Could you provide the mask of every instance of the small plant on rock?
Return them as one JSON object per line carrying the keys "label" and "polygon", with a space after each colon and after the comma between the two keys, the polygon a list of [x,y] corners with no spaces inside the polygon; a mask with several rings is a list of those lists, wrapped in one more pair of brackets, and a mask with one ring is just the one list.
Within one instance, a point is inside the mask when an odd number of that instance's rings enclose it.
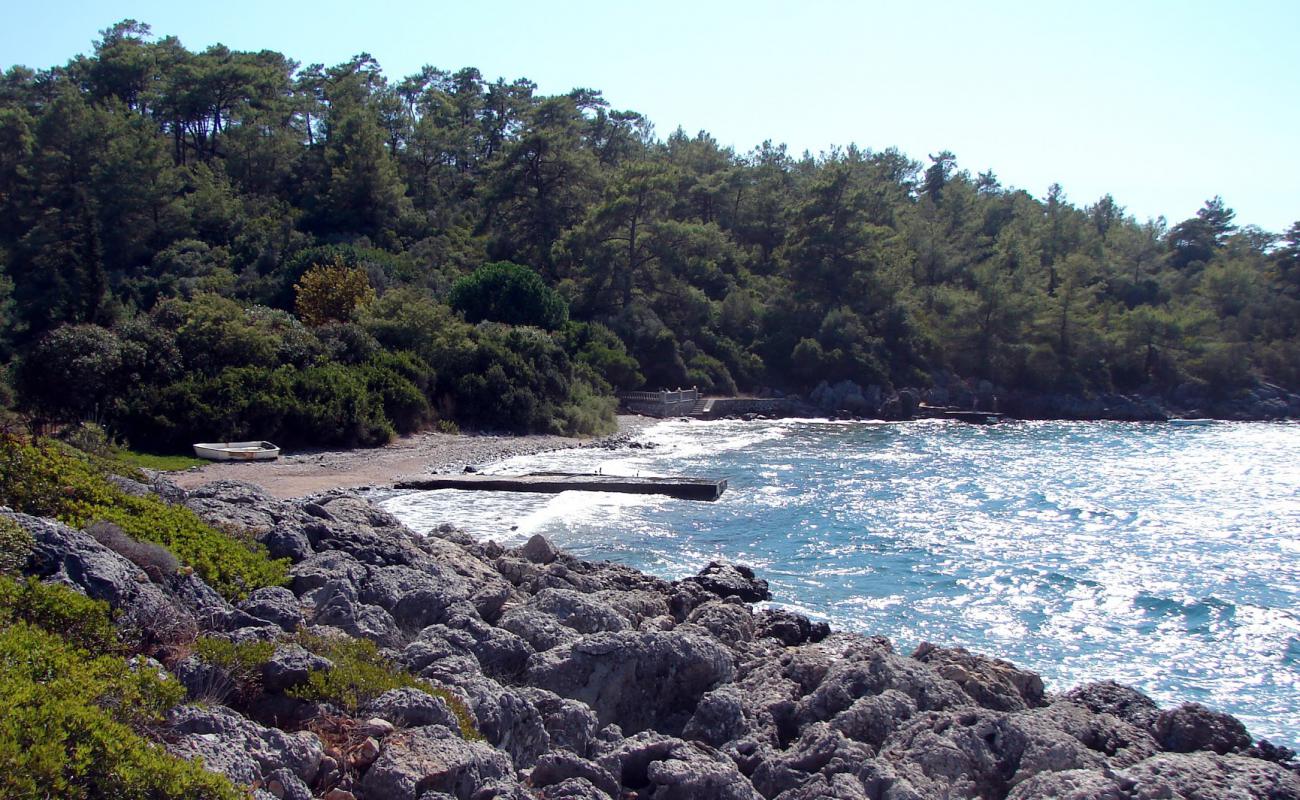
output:
{"label": "small plant on rock", "polygon": [[305,683],[288,691],[288,695],[309,701],[334,703],[353,715],[362,706],[390,690],[400,688],[415,688],[442,699],[456,716],[461,735],[468,740],[482,740],[482,735],[476,730],[470,711],[460,699],[451,693],[411,674],[383,656],[373,641],[357,638],[324,636],[302,631],[295,638],[300,645],[332,662],[333,668],[325,670],[311,670]]}

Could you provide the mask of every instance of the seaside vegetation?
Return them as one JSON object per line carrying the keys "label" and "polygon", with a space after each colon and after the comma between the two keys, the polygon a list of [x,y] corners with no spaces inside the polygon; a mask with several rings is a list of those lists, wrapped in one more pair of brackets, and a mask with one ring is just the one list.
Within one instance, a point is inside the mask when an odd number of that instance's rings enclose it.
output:
{"label": "seaside vegetation", "polygon": [[798,156],[769,141],[743,153],[679,129],[659,138],[645,116],[612,108],[595,89],[545,96],[526,78],[488,80],[472,67],[387,77],[366,54],[336,66],[301,65],[280,52],[237,52],[216,44],[199,52],[128,19],[103,31],[91,54],[45,70],[13,65],[0,78],[0,363],[10,363],[13,386],[0,394],[39,421],[95,420],[135,445],[177,452],[196,439],[273,439],[283,445],[372,445],[427,425],[581,434],[611,430],[614,390],[689,385],[724,393],[768,387],[804,392],[821,380],[922,387],[942,372],[1029,392],[1192,391],[1228,396],[1263,381],[1300,389],[1300,222],[1281,233],[1235,224],[1232,208],[1217,196],[1186,221],[1137,220],[1111,195],[1076,204],[1055,184],[1039,196],[1001,183],[992,171],[971,174],[946,150],[919,161],[895,150],[844,146]]}
{"label": "seaside vegetation", "polygon": [[467,740],[482,741],[484,737],[476,728],[472,714],[463,700],[448,690],[416,677],[384,656],[373,641],[367,639],[322,635],[302,630],[292,640],[311,652],[326,658],[333,665],[327,669],[310,669],[305,683],[288,690],[289,695],[306,701],[333,703],[352,715],[370,701],[393,689],[414,688],[441,699],[455,717],[460,734]]}
{"label": "seaside vegetation", "polygon": [[5,797],[38,799],[54,796],[72,798],[122,797],[233,800],[248,796],[221,775],[205,771],[199,764],[174,757],[150,740],[150,730],[185,696],[182,686],[146,663],[128,659],[127,649],[119,639],[107,604],[90,599],[66,586],[10,576],[15,559],[11,520],[0,518],[6,575],[0,575],[0,690],[6,698],[6,711],[0,715],[0,762],[7,766],[0,775],[0,791]]}
{"label": "seaside vegetation", "polygon": [[92,458],[56,441],[32,443],[7,434],[0,436],[0,503],[22,513],[58,519],[73,527],[85,528],[95,523],[113,523],[127,538],[163,547],[228,599],[237,600],[256,588],[287,583],[287,560],[270,558],[264,547],[247,537],[238,537],[212,528],[187,508],[168,504],[152,496],[131,495],[108,479]]}

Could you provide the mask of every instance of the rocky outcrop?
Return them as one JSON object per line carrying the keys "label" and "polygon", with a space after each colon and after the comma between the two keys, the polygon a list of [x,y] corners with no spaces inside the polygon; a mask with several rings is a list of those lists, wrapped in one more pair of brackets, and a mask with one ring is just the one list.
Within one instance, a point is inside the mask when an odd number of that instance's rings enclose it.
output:
{"label": "rocky outcrop", "polygon": [[[765,581],[743,565],[710,563],[696,576],[672,583],[617,565],[580,561],[537,536],[515,550],[476,541],[447,526],[422,537],[357,497],[335,493],[300,502],[276,501],[248,484],[224,482],[185,495],[154,488],[215,522],[253,530],[272,551],[293,560],[289,587],[259,590],[233,608],[193,576],[158,583],[87,535],[45,520],[15,517],[38,541],[27,570],[105,600],[128,615],[154,608],[202,622],[208,635],[277,644],[257,675],[255,697],[228,671],[189,655],[168,664],[184,686],[210,705],[178,708],[162,737],[171,749],[258,789],[257,797],[443,800],[447,798],[669,799],[674,798],[916,800],[927,798],[1300,798],[1300,784],[1289,751],[1252,741],[1238,720],[1195,704],[1164,709],[1134,689],[1107,682],[1084,685],[1057,697],[1047,693],[1039,676],[996,658],[927,643],[905,656],[883,638],[840,633],[791,611],[752,605],[771,597]],[[289,639],[298,627],[371,639],[393,660],[438,689],[398,688],[367,698],[351,712],[294,699],[294,688],[336,665]],[[482,741],[462,738],[461,722],[471,723]]]}

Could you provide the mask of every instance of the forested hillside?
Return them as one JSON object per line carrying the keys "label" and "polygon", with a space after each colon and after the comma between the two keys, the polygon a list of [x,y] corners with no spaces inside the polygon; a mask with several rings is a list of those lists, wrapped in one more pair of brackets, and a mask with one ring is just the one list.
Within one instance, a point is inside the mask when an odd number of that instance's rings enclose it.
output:
{"label": "forested hillside", "polygon": [[156,447],[181,446],[195,435],[281,437],[287,442],[373,443],[438,419],[487,428],[594,432],[610,426],[613,389],[694,384],[714,393],[770,387],[801,393],[823,380],[890,387],[927,385],[938,372],[1033,392],[1234,392],[1262,381],[1300,388],[1300,222],[1281,235],[1235,224],[1233,211],[1216,196],[1194,217],[1174,224],[1135,220],[1110,196],[1080,202],[1054,184],[1042,198],[1001,185],[992,171],[971,176],[948,151],[923,158],[849,146],[799,157],[770,142],[742,154],[719,146],[707,133],[655,135],[649,119],[610,107],[594,89],[543,97],[527,79],[489,81],[472,67],[393,78],[365,54],[338,66],[302,65],[277,52],[193,51],[130,20],[103,32],[92,53],[50,70],[11,67],[0,86],[0,360],[11,364],[11,400],[48,419],[96,418],[130,439]]}

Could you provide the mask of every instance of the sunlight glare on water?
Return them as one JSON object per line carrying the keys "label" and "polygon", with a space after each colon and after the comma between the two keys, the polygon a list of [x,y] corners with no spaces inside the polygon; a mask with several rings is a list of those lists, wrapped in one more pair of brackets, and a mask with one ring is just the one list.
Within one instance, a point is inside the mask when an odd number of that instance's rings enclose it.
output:
{"label": "sunlight glare on water", "polygon": [[642,438],[657,445],[651,450],[572,450],[514,459],[492,466],[498,474],[541,470],[729,477],[729,489],[718,503],[693,503],[654,497],[573,492],[556,496],[442,491],[394,495],[384,505],[419,531],[449,521],[479,536],[515,545],[538,531],[581,557],[616,560],[671,579],[694,574],[711,558],[749,563],[771,582],[775,602],[828,620],[841,628],[889,636],[903,652],[926,640],[991,653],[1042,673],[1052,691],[1106,678],[1140,687],[1164,705],[1192,699],[1239,716],[1255,736],[1294,747],[1300,743],[1300,424],[1222,423],[1198,427],[1151,424],[1042,422],[982,427],[935,421],[904,423],[673,421],[649,429]]}

